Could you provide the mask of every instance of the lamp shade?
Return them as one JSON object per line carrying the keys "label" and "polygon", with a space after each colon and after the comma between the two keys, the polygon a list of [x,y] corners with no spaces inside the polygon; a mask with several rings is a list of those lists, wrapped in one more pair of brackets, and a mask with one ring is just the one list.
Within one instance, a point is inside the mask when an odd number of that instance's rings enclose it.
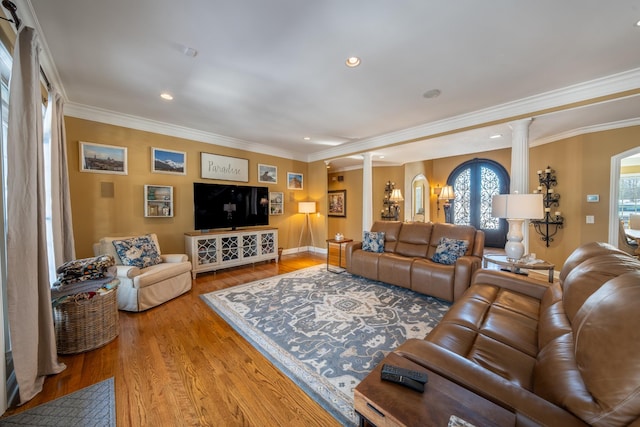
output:
{"label": "lamp shade", "polygon": [[390,200],[394,202],[404,201],[403,200],[405,199],[403,197],[400,189],[393,189],[389,199]]}
{"label": "lamp shade", "polygon": [[492,199],[492,216],[497,218],[518,219],[540,219],[544,217],[543,204],[543,195],[539,193],[537,194],[504,194],[494,195]]}
{"label": "lamp shade", "polygon": [[314,202],[299,202],[298,205],[298,213],[303,213],[308,214],[315,213],[316,211],[316,203]]}
{"label": "lamp shade", "polygon": [[455,194],[452,186],[450,185],[446,185],[448,186],[443,187],[440,193],[439,198],[439,199],[443,199],[450,200],[455,199]]}

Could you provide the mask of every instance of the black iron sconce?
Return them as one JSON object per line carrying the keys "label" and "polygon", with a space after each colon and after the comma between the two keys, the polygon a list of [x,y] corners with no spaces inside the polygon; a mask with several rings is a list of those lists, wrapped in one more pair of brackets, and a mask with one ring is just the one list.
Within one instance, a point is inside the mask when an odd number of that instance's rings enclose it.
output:
{"label": "black iron sconce", "polygon": [[551,188],[557,185],[557,180],[553,170],[549,166],[544,170],[537,170],[539,185],[537,189],[532,192],[536,193],[543,193],[544,218],[540,220],[532,220],[529,222],[533,225],[536,232],[541,235],[541,240],[545,241],[546,247],[550,247],[550,242],[554,241],[553,237],[557,234],[558,230],[563,228],[564,219],[561,215],[561,211],[554,211],[553,215],[550,208],[559,206],[560,195]]}

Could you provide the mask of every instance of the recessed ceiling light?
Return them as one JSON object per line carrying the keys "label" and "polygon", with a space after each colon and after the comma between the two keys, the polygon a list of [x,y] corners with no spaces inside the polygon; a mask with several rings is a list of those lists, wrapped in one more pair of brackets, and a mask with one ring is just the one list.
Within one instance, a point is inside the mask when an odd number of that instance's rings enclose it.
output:
{"label": "recessed ceiling light", "polygon": [[640,27],[640,20],[638,21],[637,21],[635,25],[636,27]]}
{"label": "recessed ceiling light", "polygon": [[493,139],[502,138],[503,135],[501,134],[495,134],[493,135],[492,135],[488,138]]}
{"label": "recessed ceiling light", "polygon": [[191,57],[195,57],[198,53],[199,52],[195,49],[190,47],[187,47],[185,46],[182,51],[185,56]]}
{"label": "recessed ceiling light", "polygon": [[310,141],[311,139],[311,137],[307,137],[309,136],[302,138],[307,141]]}
{"label": "recessed ceiling light", "polygon": [[433,89],[428,91],[423,94],[423,97],[429,99],[438,98],[436,97],[440,96],[441,92],[439,89]]}
{"label": "recessed ceiling light", "polygon": [[383,159],[386,157],[384,155],[380,155],[379,158],[379,159]]}
{"label": "recessed ceiling light", "polygon": [[353,56],[354,57],[349,57],[345,62],[346,65],[351,68],[354,68],[360,65],[361,61],[360,58]]}
{"label": "recessed ceiling light", "polygon": [[160,97],[166,100],[173,100],[173,96],[169,93],[168,92],[164,92],[160,94]]}

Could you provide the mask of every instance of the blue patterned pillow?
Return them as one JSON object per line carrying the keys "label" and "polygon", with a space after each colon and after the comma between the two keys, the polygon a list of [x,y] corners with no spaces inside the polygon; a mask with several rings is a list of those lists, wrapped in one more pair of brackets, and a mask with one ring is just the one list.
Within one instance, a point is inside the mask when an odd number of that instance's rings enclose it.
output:
{"label": "blue patterned pillow", "polygon": [[384,252],[384,248],[385,232],[374,232],[364,231],[363,236],[362,249],[365,251],[380,253]]}
{"label": "blue patterned pillow", "polygon": [[131,266],[135,266],[140,268],[144,268],[161,263],[162,261],[154,241],[149,235],[122,240],[115,240],[112,242],[119,257],[124,265]]}
{"label": "blue patterned pillow", "polygon": [[443,236],[438,243],[438,245],[432,259],[435,262],[448,265],[454,264],[458,258],[466,253],[469,243],[468,241],[464,240],[450,239]]}

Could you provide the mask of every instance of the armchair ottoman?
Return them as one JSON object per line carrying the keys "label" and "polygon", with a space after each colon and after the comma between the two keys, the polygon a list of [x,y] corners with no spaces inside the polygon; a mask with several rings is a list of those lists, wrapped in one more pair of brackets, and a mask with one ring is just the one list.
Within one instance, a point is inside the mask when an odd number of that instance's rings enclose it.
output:
{"label": "armchair ottoman", "polygon": [[125,265],[112,242],[130,239],[136,236],[120,237],[105,237],[93,245],[95,255],[107,254],[113,256],[116,262],[117,276],[120,281],[118,292],[118,310],[138,312],[157,306],[190,290],[192,286],[191,273],[191,265],[186,254],[161,254],[156,234],[147,235],[154,243],[161,262],[144,268],[132,265]]}

